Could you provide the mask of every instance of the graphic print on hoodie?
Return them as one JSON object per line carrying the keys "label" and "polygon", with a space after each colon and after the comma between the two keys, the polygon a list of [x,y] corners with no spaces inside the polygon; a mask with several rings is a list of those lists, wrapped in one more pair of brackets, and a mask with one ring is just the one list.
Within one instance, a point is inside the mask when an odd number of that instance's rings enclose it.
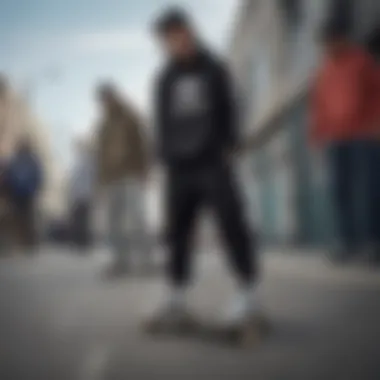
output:
{"label": "graphic print on hoodie", "polygon": [[181,78],[174,84],[172,92],[171,107],[173,116],[178,118],[185,117],[199,117],[205,114],[208,108],[207,99],[205,92],[205,84],[201,77],[193,74],[186,75]]}
{"label": "graphic print on hoodie", "polygon": [[176,146],[178,154],[185,159],[201,154],[204,148],[204,144],[210,129],[210,117],[209,94],[207,94],[207,84],[205,79],[201,74],[193,73],[187,74],[185,73],[177,78],[177,80],[173,83],[171,91],[169,110],[171,122],[170,124],[171,134]]}
{"label": "graphic print on hoodie", "polygon": [[235,121],[232,116],[233,102],[231,89],[229,85],[228,76],[222,64],[209,55],[204,53],[197,56],[193,63],[185,65],[173,62],[164,72],[159,82],[156,104],[158,141],[161,155],[166,163],[173,164],[195,162],[201,162],[221,156],[222,152],[235,142]]}

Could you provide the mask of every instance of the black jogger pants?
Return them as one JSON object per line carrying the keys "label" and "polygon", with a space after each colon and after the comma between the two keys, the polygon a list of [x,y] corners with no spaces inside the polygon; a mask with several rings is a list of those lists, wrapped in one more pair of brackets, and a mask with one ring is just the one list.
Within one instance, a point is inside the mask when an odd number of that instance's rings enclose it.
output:
{"label": "black jogger pants", "polygon": [[214,215],[227,248],[230,264],[242,284],[251,283],[256,275],[256,261],[254,236],[250,232],[249,227],[245,219],[242,202],[235,179],[229,166],[223,162],[215,164],[188,168],[177,168],[169,170],[168,177],[166,212],[167,220],[169,251],[169,276],[174,286],[186,285],[191,278],[191,262],[192,240],[196,220],[199,212],[204,206],[210,208]]}

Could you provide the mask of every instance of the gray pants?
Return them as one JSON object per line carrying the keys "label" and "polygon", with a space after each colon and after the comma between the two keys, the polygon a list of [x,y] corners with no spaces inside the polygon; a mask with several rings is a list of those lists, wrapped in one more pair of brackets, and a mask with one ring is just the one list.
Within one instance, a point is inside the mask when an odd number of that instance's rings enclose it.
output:
{"label": "gray pants", "polygon": [[113,253],[116,259],[124,261],[129,257],[131,251],[138,251],[139,255],[143,255],[144,260],[149,254],[150,246],[150,242],[146,217],[145,202],[145,194],[142,182],[132,179],[117,181],[108,187],[106,197],[106,209],[109,241]]}

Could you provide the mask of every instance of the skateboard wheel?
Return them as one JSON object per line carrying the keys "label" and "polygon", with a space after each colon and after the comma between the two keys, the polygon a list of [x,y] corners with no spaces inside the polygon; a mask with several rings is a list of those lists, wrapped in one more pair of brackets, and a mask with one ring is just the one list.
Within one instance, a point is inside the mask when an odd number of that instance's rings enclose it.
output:
{"label": "skateboard wheel", "polygon": [[257,317],[252,320],[237,326],[231,327],[224,331],[228,342],[243,348],[249,348],[259,344],[270,331],[270,325],[267,319],[262,317]]}

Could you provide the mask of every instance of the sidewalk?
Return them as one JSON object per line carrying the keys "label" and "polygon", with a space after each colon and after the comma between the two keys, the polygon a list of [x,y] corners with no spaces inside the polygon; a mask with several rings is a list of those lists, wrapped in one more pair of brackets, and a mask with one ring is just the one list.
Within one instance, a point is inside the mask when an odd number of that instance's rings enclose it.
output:
{"label": "sidewalk", "polygon": [[[0,352],[2,356],[0,374],[11,373],[15,378],[85,379],[117,380],[122,379],[192,379],[196,378],[221,379],[296,380],[377,379],[380,372],[377,355],[380,350],[380,287],[379,274],[358,268],[335,269],[317,257],[289,255],[274,252],[266,254],[264,260],[265,274],[261,288],[263,303],[275,326],[274,334],[261,346],[246,352],[193,340],[181,340],[171,339],[156,341],[142,334],[139,328],[142,312],[146,306],[156,301],[163,283],[160,277],[145,279],[134,276],[118,283],[103,283],[97,275],[106,258],[103,252],[88,258],[68,256],[61,253],[44,254],[34,259],[3,262],[0,268],[0,302],[3,311],[0,315]],[[211,317],[217,316],[234,291],[233,282],[223,264],[224,258],[216,254],[197,256],[197,283],[190,295],[190,302],[196,313]],[[9,341],[17,350],[9,349]]]}

